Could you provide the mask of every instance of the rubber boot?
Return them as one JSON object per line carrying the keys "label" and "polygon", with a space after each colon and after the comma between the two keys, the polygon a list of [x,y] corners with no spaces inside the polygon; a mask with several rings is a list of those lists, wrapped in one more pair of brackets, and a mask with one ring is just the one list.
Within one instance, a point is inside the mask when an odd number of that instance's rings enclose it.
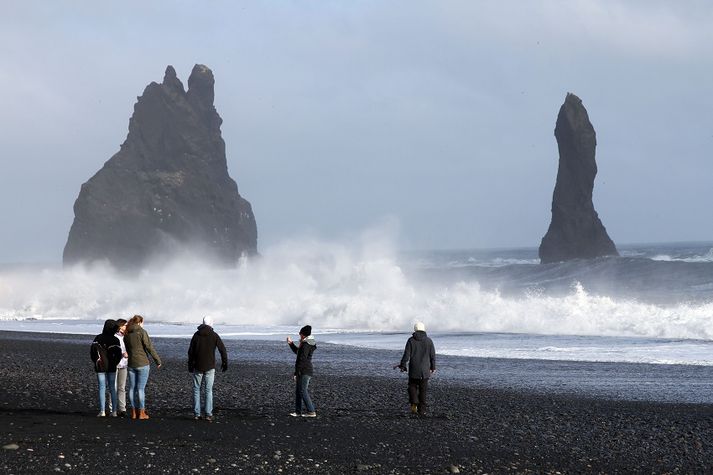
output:
{"label": "rubber boot", "polygon": [[145,409],[139,409],[139,413],[138,417],[140,420],[144,420],[149,419],[149,415],[147,413]]}
{"label": "rubber boot", "polygon": [[138,415],[138,411],[134,408],[132,408],[131,411],[131,419],[137,419]]}

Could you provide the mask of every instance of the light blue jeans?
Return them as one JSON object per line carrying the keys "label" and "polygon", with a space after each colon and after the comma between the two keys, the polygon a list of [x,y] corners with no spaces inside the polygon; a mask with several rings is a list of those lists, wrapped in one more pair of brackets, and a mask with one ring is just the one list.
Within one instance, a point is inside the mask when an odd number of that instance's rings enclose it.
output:
{"label": "light blue jeans", "polygon": [[109,389],[110,393],[111,403],[110,410],[117,407],[117,392],[115,383],[116,377],[116,373],[106,373],[100,372],[96,373],[98,382],[99,396],[98,400],[99,402],[100,412],[105,412],[106,400],[106,390]]}
{"label": "light blue jeans", "polygon": [[213,396],[212,391],[215,375],[215,368],[204,372],[195,371],[193,374],[193,390],[194,412],[195,416],[201,416],[201,387],[203,382],[204,394],[204,414],[207,416],[212,416],[213,406]]}
{"label": "light blue jeans", "polygon": [[132,408],[137,409],[145,409],[145,387],[148,381],[150,366],[146,364],[146,366],[136,368],[128,367],[129,387],[129,401]]}

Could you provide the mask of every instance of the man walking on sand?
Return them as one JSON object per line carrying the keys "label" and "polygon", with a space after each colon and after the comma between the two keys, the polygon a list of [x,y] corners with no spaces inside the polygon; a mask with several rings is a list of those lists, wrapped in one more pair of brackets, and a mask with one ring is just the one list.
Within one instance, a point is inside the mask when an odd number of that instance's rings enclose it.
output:
{"label": "man walking on sand", "polygon": [[421,415],[425,414],[427,407],[426,397],[429,379],[432,374],[436,371],[435,348],[431,339],[427,336],[424,323],[418,321],[414,326],[414,332],[407,342],[401,362],[393,368],[398,368],[403,372],[408,371],[408,393],[411,406],[411,412]]}
{"label": "man walking on sand", "polygon": [[204,387],[204,401],[203,412],[207,421],[213,422],[213,398],[212,389],[214,381],[216,361],[215,354],[216,347],[221,354],[221,368],[224,373],[228,366],[228,358],[226,349],[220,337],[212,328],[213,318],[207,315],[192,338],[188,351],[188,366],[189,372],[193,373],[193,388],[194,418],[198,421],[201,417],[201,387]]}

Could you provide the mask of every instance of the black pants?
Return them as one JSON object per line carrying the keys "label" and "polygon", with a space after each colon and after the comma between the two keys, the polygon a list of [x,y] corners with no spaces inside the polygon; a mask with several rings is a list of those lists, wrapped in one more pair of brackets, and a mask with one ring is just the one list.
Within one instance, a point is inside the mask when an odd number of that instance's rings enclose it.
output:
{"label": "black pants", "polygon": [[409,378],[408,387],[409,400],[411,404],[416,404],[418,407],[418,412],[421,413],[425,412],[427,406],[426,399],[429,379],[426,378],[422,379],[417,379]]}

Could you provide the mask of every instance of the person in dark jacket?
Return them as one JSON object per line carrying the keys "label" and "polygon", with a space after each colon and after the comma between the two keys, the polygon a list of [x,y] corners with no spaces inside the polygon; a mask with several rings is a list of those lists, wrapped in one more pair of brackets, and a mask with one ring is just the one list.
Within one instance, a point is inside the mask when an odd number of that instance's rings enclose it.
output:
{"label": "person in dark jacket", "polygon": [[148,334],[143,328],[144,318],[140,315],[135,315],[128,321],[124,342],[128,358],[129,399],[131,407],[131,419],[149,420],[145,405],[145,387],[148,380],[150,369],[149,355],[152,357],[159,370],[162,366],[162,362],[153,345]]}
{"label": "person in dark jacket", "polygon": [[90,356],[93,363],[97,378],[99,394],[99,409],[98,417],[105,417],[106,395],[106,390],[109,389],[111,403],[110,408],[112,417],[116,417],[117,400],[116,379],[117,366],[122,358],[122,354],[120,342],[115,335],[117,326],[114,320],[109,319],[105,321],[102,333],[95,337],[90,348]]}
{"label": "person in dark jacket", "polygon": [[213,400],[212,389],[215,376],[216,363],[215,354],[216,347],[221,354],[221,368],[224,373],[228,367],[228,358],[226,349],[220,337],[212,328],[213,318],[206,315],[193,336],[188,349],[188,366],[189,372],[193,373],[193,388],[194,416],[197,421],[201,416],[201,386],[204,385],[204,408],[205,420],[213,421]]}
{"label": "person in dark jacket", "polygon": [[[292,351],[297,355],[293,377],[296,383],[295,400],[295,412],[289,414],[294,417],[316,417],[315,407],[311,399],[308,391],[308,387],[313,374],[312,356],[316,348],[316,341],[311,335],[312,327],[307,325],[299,330],[300,341],[299,346],[295,345],[291,337],[287,336],[287,342]],[[302,414],[302,408],[303,402],[307,412]]]}
{"label": "person in dark jacket", "polygon": [[411,412],[423,415],[427,407],[426,397],[429,379],[432,374],[436,371],[435,348],[433,342],[427,335],[425,331],[425,325],[421,322],[417,322],[414,327],[414,332],[407,342],[401,362],[393,368],[399,368],[403,372],[408,371],[408,393],[411,406]]}

